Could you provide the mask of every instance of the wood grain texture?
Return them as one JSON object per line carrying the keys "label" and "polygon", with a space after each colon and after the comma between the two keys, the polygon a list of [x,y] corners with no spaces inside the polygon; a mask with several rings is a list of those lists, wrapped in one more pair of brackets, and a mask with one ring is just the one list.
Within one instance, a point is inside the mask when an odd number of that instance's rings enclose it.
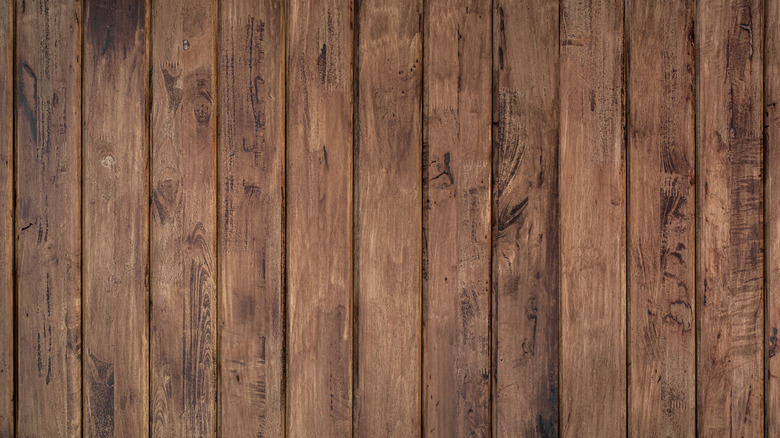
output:
{"label": "wood grain texture", "polygon": [[488,3],[469,0],[433,0],[425,3],[424,20],[424,53],[437,55],[424,58],[424,100],[423,241],[423,408],[425,435],[445,437],[462,436],[485,437],[490,435],[489,392],[490,239],[491,55],[491,10]]}
{"label": "wood grain texture", "polygon": [[18,431],[25,436],[76,436],[81,434],[81,235],[80,222],[81,200],[81,2],[23,0],[16,3],[16,142],[17,194],[16,210],[18,325]]}
{"label": "wood grain texture", "polygon": [[585,4],[571,0],[563,0],[561,4],[560,95],[560,196],[561,312],[560,357],[561,435],[566,436],[623,436],[626,432],[626,213],[623,69],[623,1],[595,0]]}
{"label": "wood grain texture", "polygon": [[147,2],[132,0],[85,0],[83,118],[83,200],[83,226],[84,404],[83,409],[85,436],[135,436],[148,435],[149,420],[148,331],[148,152],[147,99],[148,93]]}
{"label": "wood grain texture", "polygon": [[0,242],[0,436],[13,437],[14,421],[14,316],[13,241],[14,237],[13,226],[13,183],[14,179],[13,142],[13,39],[14,27],[13,0],[5,0],[0,5],[0,71],[3,77],[0,87],[0,132],[4,134],[0,135],[0,234],[3,238]]}
{"label": "wood grain texture", "polygon": [[284,122],[283,4],[276,0],[253,1],[233,0],[220,3],[220,128],[219,184],[220,348],[220,436],[282,436],[284,392],[283,380],[283,206]]}
{"label": "wood grain texture", "polygon": [[559,237],[558,184],[559,100],[559,3],[551,0],[534,0],[525,7],[515,0],[498,0],[495,4],[493,24],[494,38],[493,66],[494,82],[493,120],[494,126],[493,173],[493,293],[494,391],[493,410],[495,435],[505,437],[520,435],[546,437],[559,435],[558,362]]}
{"label": "wood grain texture", "polygon": [[629,345],[630,381],[629,422],[633,436],[695,436],[695,281],[694,277],[695,259],[694,219],[695,215],[694,170],[695,127],[694,106],[694,1],[665,0],[660,2],[630,2],[627,17],[631,24],[628,42],[630,49],[628,91],[630,113],[629,140],[629,189],[630,310]]}
{"label": "wood grain texture", "polygon": [[216,86],[215,58],[216,4],[211,0],[182,1],[153,2],[152,35],[152,143],[153,159],[152,168],[151,291],[152,299],[151,322],[151,369],[152,424],[154,436],[212,436],[216,430],[216,281],[215,277],[216,209],[216,120],[214,113]]}
{"label": "wood grain texture", "polygon": [[421,80],[422,45],[421,25],[422,5],[419,0],[400,0],[396,2],[364,1],[358,7],[356,142],[356,192],[355,287],[357,361],[356,365],[354,432],[361,436],[418,436],[421,432],[420,414],[421,272]]}
{"label": "wood grain texture", "polygon": [[287,100],[287,207],[288,349],[288,436],[350,436],[352,424],[352,174],[352,136],[353,6],[351,0],[328,0],[324,1],[292,1],[287,16],[287,62],[289,74]]}
{"label": "wood grain texture", "polygon": [[762,104],[763,2],[759,0],[699,1],[697,15],[698,67],[698,130],[699,160],[697,281],[699,294],[697,301],[700,325],[698,359],[698,433],[704,436],[763,436],[763,280],[762,177],[763,147]]}

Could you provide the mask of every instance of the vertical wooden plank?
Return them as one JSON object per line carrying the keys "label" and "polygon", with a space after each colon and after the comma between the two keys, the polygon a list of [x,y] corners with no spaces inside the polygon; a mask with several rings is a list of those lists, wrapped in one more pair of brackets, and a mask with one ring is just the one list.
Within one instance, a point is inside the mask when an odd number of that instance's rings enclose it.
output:
{"label": "vertical wooden plank", "polygon": [[559,2],[550,0],[534,0],[525,7],[515,0],[497,0],[495,4],[493,57],[494,87],[493,117],[495,132],[493,160],[494,255],[493,259],[494,303],[493,315],[495,380],[494,385],[494,430],[497,436],[559,436],[558,379],[558,291],[559,273],[558,212],[559,68]]}
{"label": "vertical wooden plank", "polygon": [[83,172],[84,186],[83,232],[84,392],[84,427],[87,436],[148,436],[148,275],[148,129],[147,125],[148,61],[146,46],[147,2],[131,0],[86,0],[85,8],[83,116],[84,124]]}
{"label": "vertical wooden plank", "polygon": [[699,198],[699,242],[697,262],[697,278],[700,297],[697,301],[700,323],[698,363],[698,429],[700,435],[762,436],[763,427],[763,325],[762,133],[763,0],[739,0],[719,1],[705,0],[698,3],[697,39],[699,46],[698,90]]}
{"label": "vertical wooden plank", "polygon": [[491,11],[489,3],[472,0],[432,0],[424,4],[424,106],[423,247],[423,373],[423,410],[425,435],[446,437],[459,436],[488,436],[490,432],[489,403],[490,225],[491,54]]}
{"label": "vertical wooden plank", "polygon": [[216,117],[212,116],[216,96],[215,47],[216,3],[212,0],[182,1],[153,2],[152,25],[153,66],[152,79],[152,189],[151,290],[152,297],[151,326],[151,377],[153,432],[154,436],[209,436],[215,433],[216,407],[216,288],[215,271],[216,211]]}
{"label": "vertical wooden plank", "polygon": [[16,3],[17,34],[16,62],[16,166],[18,171],[16,212],[18,324],[18,431],[27,436],[76,436],[81,434],[81,218],[81,2],[23,0]]}
{"label": "vertical wooden plank", "polygon": [[219,224],[220,308],[220,436],[282,436],[283,424],[283,260],[282,241],[284,133],[284,101],[283,4],[277,0],[254,1],[232,0],[220,3],[220,90]]}
{"label": "vertical wooden plank", "polygon": [[629,190],[630,310],[629,344],[630,381],[629,422],[633,436],[695,436],[695,339],[694,217],[695,213],[694,174],[695,119],[694,108],[694,1],[664,0],[660,2],[628,2],[630,73],[628,82],[630,172]]}
{"label": "vertical wooden plank", "polygon": [[353,12],[351,0],[327,0],[323,1],[290,1],[287,24],[288,68],[287,195],[287,259],[289,336],[288,389],[288,436],[350,436],[352,426],[352,325],[351,310],[352,278],[352,99]]}
{"label": "vertical wooden plank", "polygon": [[776,262],[780,249],[780,185],[780,119],[780,113],[777,107],[780,97],[780,28],[778,22],[780,15],[780,3],[776,0],[765,0],[765,25],[764,94],[765,158],[765,188],[766,252],[765,257],[766,289],[765,346],[766,363],[765,376],[766,435],[770,437],[780,436],[780,416],[771,414],[780,411],[780,362],[778,346],[778,330],[780,326],[780,263]]}
{"label": "vertical wooden plank", "polygon": [[0,233],[3,237],[0,243],[0,310],[0,371],[0,436],[13,437],[14,419],[14,364],[13,355],[14,341],[13,337],[14,313],[13,274],[13,118],[13,29],[13,0],[5,0],[0,5],[0,68],[4,78],[0,85],[0,132],[4,133],[0,139]]}
{"label": "vertical wooden plank", "polygon": [[421,238],[421,81],[421,22],[422,6],[420,0],[405,0],[394,2],[364,1],[359,4],[358,17],[356,147],[356,234],[355,245],[357,340],[355,433],[361,436],[418,436],[421,432],[420,414]]}
{"label": "vertical wooden plank", "polygon": [[625,154],[623,84],[623,40],[624,2],[615,0],[596,0],[586,3],[564,0],[561,4],[560,94],[561,100],[560,185],[561,304],[560,379],[561,389],[561,432],[563,436],[623,436],[626,432],[626,233]]}

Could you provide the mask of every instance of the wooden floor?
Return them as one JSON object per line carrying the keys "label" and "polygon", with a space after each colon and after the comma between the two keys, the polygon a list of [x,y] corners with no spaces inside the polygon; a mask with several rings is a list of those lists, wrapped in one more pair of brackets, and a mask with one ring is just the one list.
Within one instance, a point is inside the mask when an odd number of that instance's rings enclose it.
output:
{"label": "wooden floor", "polygon": [[776,356],[780,307],[780,204],[780,0],[0,0],[0,436],[445,437],[780,436],[780,360]]}

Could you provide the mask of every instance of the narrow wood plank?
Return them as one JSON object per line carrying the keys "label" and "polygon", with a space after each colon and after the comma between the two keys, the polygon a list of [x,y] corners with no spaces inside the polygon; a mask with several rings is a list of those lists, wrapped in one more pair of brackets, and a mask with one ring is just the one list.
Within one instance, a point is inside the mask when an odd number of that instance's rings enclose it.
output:
{"label": "narrow wood plank", "polygon": [[765,356],[766,363],[765,374],[765,406],[767,414],[765,418],[767,437],[780,436],[780,416],[770,414],[780,411],[780,362],[778,346],[778,330],[780,326],[780,263],[776,260],[780,252],[780,185],[780,119],[777,106],[780,101],[780,27],[776,21],[780,15],[780,1],[766,1],[765,5],[767,22],[765,26],[764,92],[765,162],[764,166],[765,176],[765,212],[766,216],[765,273],[766,309],[764,342],[766,347]]}
{"label": "narrow wood plank", "polygon": [[216,87],[215,57],[216,5],[213,0],[182,1],[153,2],[152,17],[152,94],[152,170],[151,291],[152,297],[151,326],[152,338],[151,351],[152,431],[155,436],[210,436],[216,432],[216,281],[215,277],[216,207],[216,119],[213,115]]}
{"label": "narrow wood plank", "polygon": [[663,0],[659,2],[630,2],[627,15],[630,25],[628,40],[630,49],[628,91],[630,106],[629,128],[630,168],[629,194],[630,308],[629,346],[630,380],[629,422],[633,436],[695,436],[695,310],[694,163],[695,132],[694,95],[694,1]]}
{"label": "narrow wood plank", "polygon": [[12,437],[14,426],[14,335],[13,252],[13,115],[13,27],[14,22],[13,9],[13,0],[6,0],[0,5],[0,69],[4,78],[0,85],[0,132],[4,133],[0,139],[0,233],[3,237],[0,243],[0,310],[0,364],[0,436]]}
{"label": "narrow wood plank", "polygon": [[493,119],[494,127],[493,177],[494,245],[493,268],[494,293],[493,328],[495,379],[494,383],[493,426],[496,436],[559,436],[558,370],[559,216],[558,205],[559,75],[559,1],[537,0],[523,4],[514,0],[498,0],[495,4],[493,25],[494,35],[493,57],[494,85]]}
{"label": "narrow wood plank", "polygon": [[77,436],[81,434],[81,225],[81,18],[82,6],[80,2],[65,1],[16,0],[16,167],[18,172],[16,210],[18,325],[18,431],[25,436]]}
{"label": "narrow wood plank", "polygon": [[561,431],[563,436],[623,436],[626,432],[626,205],[623,79],[623,42],[624,1],[596,0],[585,3],[572,0],[562,0],[561,5],[560,93],[561,105],[560,178],[561,312],[560,357]]}
{"label": "narrow wood plank", "polygon": [[246,0],[221,1],[220,24],[220,108],[219,206],[220,328],[220,383],[219,436],[282,436],[283,427],[283,262],[282,240],[284,137],[284,106],[283,5],[279,0],[252,1]]}
{"label": "narrow wood plank", "polygon": [[352,154],[352,101],[353,13],[351,0],[304,1],[290,2],[287,17],[288,88],[287,173],[286,189],[288,196],[287,212],[288,344],[288,436],[350,436],[352,427]]}
{"label": "narrow wood plank", "polygon": [[421,242],[421,74],[422,50],[421,23],[422,5],[420,0],[401,0],[396,2],[362,2],[358,9],[357,76],[358,84],[356,152],[356,219],[355,259],[356,279],[357,349],[354,432],[361,436],[418,436],[421,432],[420,414]]}
{"label": "narrow wood plank", "polygon": [[425,3],[424,20],[424,117],[423,236],[423,310],[423,410],[425,435],[446,437],[461,436],[486,436],[490,435],[489,400],[490,355],[489,350],[490,281],[491,81],[491,9],[488,3],[472,0],[433,0]]}
{"label": "narrow wood plank", "polygon": [[703,1],[698,4],[697,21],[697,39],[699,47],[698,90],[699,200],[699,243],[697,261],[697,279],[700,296],[697,302],[700,323],[698,359],[698,433],[703,436],[763,436],[763,325],[762,133],[762,104],[763,0],[730,0],[726,1]]}
{"label": "narrow wood plank", "polygon": [[84,192],[83,229],[84,399],[83,413],[85,433],[89,436],[137,436],[148,435],[148,278],[148,150],[147,101],[148,91],[147,20],[148,2],[133,0],[85,0],[83,119],[83,166]]}

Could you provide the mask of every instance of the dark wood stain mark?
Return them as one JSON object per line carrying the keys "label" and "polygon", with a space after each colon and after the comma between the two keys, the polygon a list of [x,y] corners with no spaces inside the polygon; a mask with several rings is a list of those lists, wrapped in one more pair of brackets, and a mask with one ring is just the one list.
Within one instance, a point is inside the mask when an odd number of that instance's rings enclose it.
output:
{"label": "dark wood stain mark", "polygon": [[[38,86],[37,77],[30,66],[24,62],[20,62],[19,66],[18,93],[17,91],[18,102],[18,106],[21,110],[21,113],[26,120],[30,131],[32,142],[37,144],[37,115],[38,93]],[[30,93],[28,96],[28,88],[31,88]]]}
{"label": "dark wood stain mark", "polygon": [[89,407],[91,412],[88,417],[93,423],[93,427],[92,432],[101,437],[110,437],[114,435],[115,418],[114,411],[115,396],[114,368],[114,364],[102,360],[95,355],[92,351],[88,351],[89,358],[87,379],[90,390]]}
{"label": "dark wood stain mark", "polygon": [[327,67],[327,49],[326,44],[323,44],[320,52],[317,58],[316,64],[319,74],[320,83],[324,85],[326,83]]}
{"label": "dark wood stain mark", "polygon": [[96,64],[99,58],[105,56],[114,56],[118,60],[126,59],[129,50],[137,50],[136,39],[140,36],[143,41],[144,35],[144,11],[145,3],[141,1],[130,2],[115,0],[96,0],[87,3],[87,16],[85,21],[87,38],[94,47],[100,47],[100,51],[94,50],[92,64]]}

